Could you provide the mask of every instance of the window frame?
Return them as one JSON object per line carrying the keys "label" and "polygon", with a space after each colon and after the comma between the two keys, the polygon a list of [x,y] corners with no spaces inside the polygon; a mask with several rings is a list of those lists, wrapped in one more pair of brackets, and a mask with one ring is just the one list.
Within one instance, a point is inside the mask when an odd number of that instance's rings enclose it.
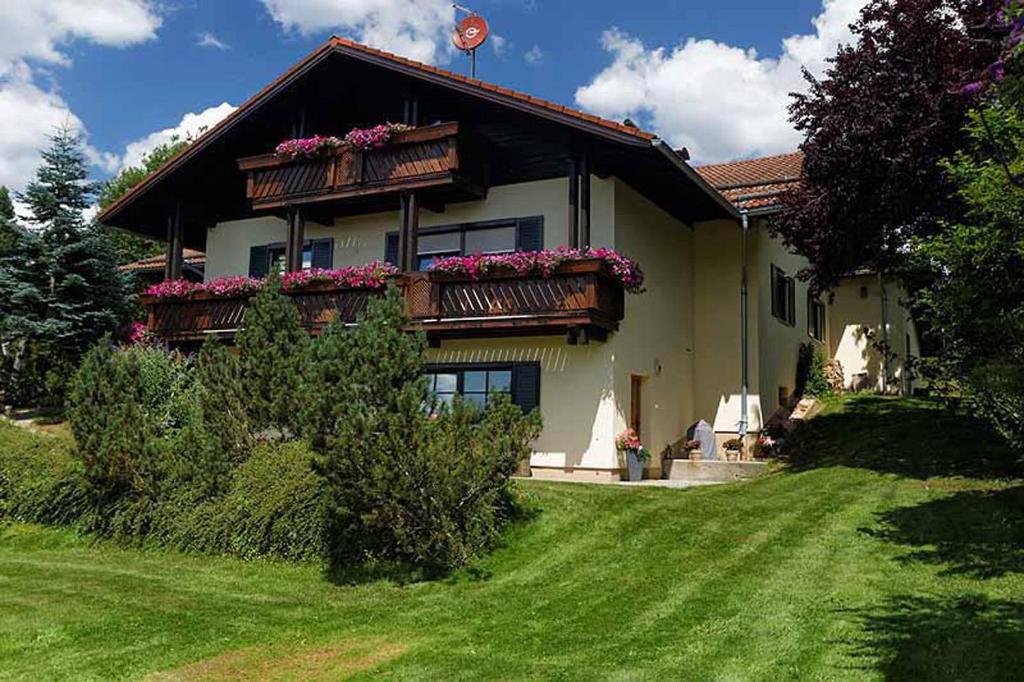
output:
{"label": "window frame", "polygon": [[[269,276],[272,272],[273,256],[274,252],[282,253],[283,258],[287,258],[287,244],[283,241],[276,241],[265,244],[266,252],[266,257],[265,270]],[[313,238],[305,239],[303,243],[303,270],[312,269],[313,265],[314,251],[314,242],[321,241],[334,241],[329,237],[323,238]],[[310,264],[308,268],[305,265],[305,255],[308,251]],[[333,265],[333,243],[332,245],[332,267]],[[276,274],[284,274],[283,270]]]}
{"label": "window frame", "polygon": [[[488,253],[514,253],[520,250],[519,246],[522,240],[523,221],[540,220],[541,238],[541,244],[543,248],[543,215],[529,215],[450,224],[419,228],[417,232],[420,237],[455,233],[459,233],[458,254],[453,254],[449,251],[441,252],[434,254],[421,254],[417,248],[417,263],[422,256],[441,255],[443,258],[444,254],[461,256],[474,255],[466,252],[466,235],[471,232],[512,227],[514,229],[513,248],[508,251],[497,251]],[[389,238],[394,238],[399,235],[399,231],[393,230],[385,233],[385,244]]]}
{"label": "window frame", "polygon": [[[536,361],[514,361],[510,362],[454,363],[427,363],[424,367],[423,376],[443,374],[456,374],[456,395],[465,396],[465,373],[470,372],[484,371],[489,372],[509,372],[509,390],[505,392],[513,403],[525,409],[519,399],[518,390],[523,387],[517,384],[517,378],[521,375],[517,369],[529,366],[537,373],[539,382],[540,363]],[[531,396],[532,405],[527,407],[540,407],[540,391],[538,382],[535,394]],[[488,376],[488,386],[491,381]],[[489,388],[486,395],[490,395]],[[480,392],[471,392],[478,395]]]}
{"label": "window frame", "polygon": [[[772,263],[770,269],[770,283],[771,309],[773,317],[790,327],[796,327],[795,297],[796,287],[795,277],[788,276],[785,271]],[[780,280],[783,288],[783,293],[785,297],[781,302],[782,310],[779,309],[780,302],[778,292]]]}
{"label": "window frame", "polygon": [[[827,315],[826,307],[819,297],[813,294],[812,290],[808,288],[807,295],[807,332],[809,337],[821,343],[825,343]],[[820,323],[820,333],[815,333],[818,329]]]}

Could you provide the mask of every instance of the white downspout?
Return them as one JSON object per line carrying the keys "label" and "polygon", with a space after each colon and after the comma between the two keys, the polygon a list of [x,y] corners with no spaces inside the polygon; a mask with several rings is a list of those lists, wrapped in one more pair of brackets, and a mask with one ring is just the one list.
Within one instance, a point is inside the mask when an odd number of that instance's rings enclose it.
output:
{"label": "white downspout", "polygon": [[749,227],[749,219],[747,210],[741,210],[741,254],[742,258],[741,271],[740,303],[741,379],[741,399],[739,429],[740,439],[745,442],[749,425],[748,402],[749,382],[748,351],[748,250],[747,246]]}
{"label": "white downspout", "polygon": [[882,345],[882,393],[887,394],[889,388],[888,383],[888,377],[890,369],[889,358],[890,347],[889,346],[889,334],[887,314],[887,293],[884,276],[880,268],[878,275],[878,279],[880,291],[880,314]]}

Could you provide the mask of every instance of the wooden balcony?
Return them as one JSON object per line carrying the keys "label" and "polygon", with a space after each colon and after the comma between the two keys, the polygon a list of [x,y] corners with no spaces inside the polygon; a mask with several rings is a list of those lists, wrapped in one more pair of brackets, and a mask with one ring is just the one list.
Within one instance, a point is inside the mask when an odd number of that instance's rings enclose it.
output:
{"label": "wooden balcony", "polygon": [[[411,273],[396,277],[396,283],[403,288],[413,327],[424,331],[433,344],[445,338],[462,338],[540,335],[565,335],[571,343],[605,340],[610,332],[616,331],[624,313],[624,295],[622,285],[613,278],[602,262],[594,260],[563,264],[551,276],[503,274],[473,280],[466,277],[424,272]],[[219,296],[200,291],[189,299],[171,299],[142,296],[142,303],[148,313],[148,331],[173,344],[197,342],[211,335],[231,339],[242,325],[249,295]],[[287,294],[300,309],[303,326],[316,335],[329,322],[355,323],[374,291],[318,285]]]}
{"label": "wooden balcony", "polygon": [[286,159],[270,154],[238,159],[239,168],[247,174],[246,194],[254,210],[271,210],[290,206],[334,202],[354,199],[371,200],[375,197],[415,190],[428,200],[433,198],[442,203],[479,198],[485,194],[483,175],[468,160],[474,156],[466,152],[469,142],[459,131],[458,123],[448,122],[395,133],[384,148],[365,151],[344,150],[328,155],[310,158]]}

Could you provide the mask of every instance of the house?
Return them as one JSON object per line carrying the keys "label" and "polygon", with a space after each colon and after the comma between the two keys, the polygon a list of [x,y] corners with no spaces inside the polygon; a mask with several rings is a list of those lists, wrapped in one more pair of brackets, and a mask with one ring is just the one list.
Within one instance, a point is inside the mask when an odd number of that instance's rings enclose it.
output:
{"label": "house", "polygon": [[[801,284],[793,276],[804,264],[763,232],[761,214],[712,187],[737,184],[724,166],[695,171],[680,154],[648,132],[338,38],[331,38],[108,208],[100,221],[168,242],[167,271],[172,280],[182,275],[185,247],[206,252],[206,282],[317,268],[355,268],[381,259],[396,265],[413,325],[427,334],[430,388],[443,399],[457,393],[482,404],[490,391],[507,392],[524,410],[539,406],[545,423],[530,464],[534,476],[597,481],[618,480],[622,466],[614,438],[631,425],[655,453],[683,438],[688,427],[701,417],[713,423],[721,440],[742,433],[750,440],[794,389],[798,346],[812,338],[826,348],[830,325],[820,307],[810,336]],[[242,320],[248,294],[219,285],[190,296],[143,296],[151,331],[178,346],[193,347],[211,334],[230,340]],[[485,274],[429,270],[437,258],[561,249],[611,249],[641,264],[647,293],[630,294],[612,255],[569,260],[547,271],[499,269]],[[311,334],[333,319],[352,324],[375,290],[360,277],[289,290]],[[406,123],[368,147],[316,140],[323,153],[293,157],[271,153],[283,140],[363,130],[384,122]],[[658,475],[657,457],[648,474]]]}
{"label": "house", "polygon": [[[121,271],[131,273],[140,289],[145,290],[151,286],[167,279],[167,258],[165,253],[124,264],[119,267]],[[182,266],[180,277],[190,281],[202,282],[204,278],[205,262],[206,258],[203,252],[192,249],[183,249],[182,258]]]}
{"label": "house", "polygon": [[[766,234],[766,221],[781,209],[780,194],[798,184],[803,175],[803,154],[794,153],[699,167],[698,172],[747,216],[752,228],[752,238],[763,241],[771,257],[767,274],[769,300],[764,309],[776,317],[784,309],[783,320],[792,315],[794,326],[806,329],[808,335],[821,343],[826,356],[839,361],[847,389],[910,393],[913,388],[912,374],[907,367],[908,358],[920,357],[919,337],[906,303],[907,290],[897,276],[880,277],[877,272],[859,271],[843,278],[835,288],[815,298],[805,284],[794,279],[791,293],[796,303],[795,310],[788,310],[781,292],[788,287],[793,274],[806,265],[802,258],[778,253],[778,245]],[[778,385],[781,397],[792,368],[788,345],[778,346],[775,337],[760,345],[759,363],[762,368],[759,380],[762,386]],[[775,326],[762,321],[759,329],[779,331]],[[781,355],[773,357],[774,350],[783,350]]]}

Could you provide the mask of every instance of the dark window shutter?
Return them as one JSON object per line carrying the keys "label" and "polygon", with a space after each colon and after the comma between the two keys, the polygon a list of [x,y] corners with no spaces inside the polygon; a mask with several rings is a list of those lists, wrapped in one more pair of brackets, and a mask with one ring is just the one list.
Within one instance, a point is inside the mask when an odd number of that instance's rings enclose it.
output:
{"label": "dark window shutter", "polygon": [[331,269],[333,266],[333,258],[334,242],[333,238],[319,239],[313,240],[311,244],[312,256],[312,268]]}
{"label": "dark window shutter", "polygon": [[267,245],[259,245],[250,247],[249,270],[249,277],[260,278],[267,276],[268,262],[268,249]]}
{"label": "dark window shutter", "polygon": [[773,316],[777,317],[781,317],[781,314],[778,308],[779,297],[778,286],[778,274],[776,266],[771,265],[770,269],[771,291],[771,311]]}
{"label": "dark window shutter", "polygon": [[384,259],[386,262],[397,266],[399,258],[399,232],[391,232],[386,234],[386,239]]}
{"label": "dark window shutter", "polygon": [[519,251],[541,251],[543,248],[543,236],[544,220],[543,216],[533,216],[535,217],[522,218],[518,219],[517,239],[516,248]]}
{"label": "dark window shutter", "polygon": [[512,401],[526,413],[539,406],[540,398],[540,363],[518,363],[513,366],[512,381]]}
{"label": "dark window shutter", "polygon": [[788,294],[788,306],[787,315],[788,321],[791,326],[795,326],[796,320],[795,296],[796,288],[795,279],[791,278],[787,278]]}

